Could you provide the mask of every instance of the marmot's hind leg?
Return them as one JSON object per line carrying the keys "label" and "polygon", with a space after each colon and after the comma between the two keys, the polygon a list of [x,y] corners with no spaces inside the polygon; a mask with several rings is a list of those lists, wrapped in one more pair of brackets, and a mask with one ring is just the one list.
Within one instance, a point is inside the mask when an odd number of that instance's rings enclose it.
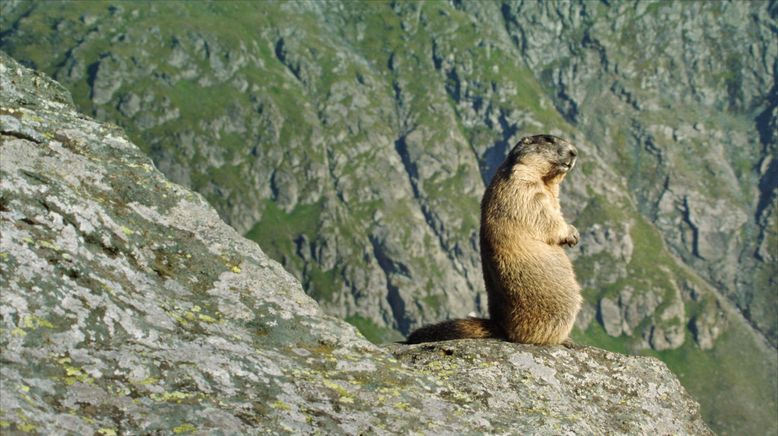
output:
{"label": "marmot's hind leg", "polygon": [[543,345],[565,345],[568,341],[572,344],[568,336],[572,327],[572,323],[566,320],[560,320],[556,322],[549,320],[523,320],[520,322],[516,322],[513,331],[509,331],[507,335],[507,339],[512,342],[528,344]]}

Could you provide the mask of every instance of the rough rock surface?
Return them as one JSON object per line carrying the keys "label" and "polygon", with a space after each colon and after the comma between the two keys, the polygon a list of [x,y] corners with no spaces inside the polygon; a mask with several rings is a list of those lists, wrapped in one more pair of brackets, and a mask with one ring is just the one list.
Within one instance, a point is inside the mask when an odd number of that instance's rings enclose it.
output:
{"label": "rough rock surface", "polygon": [[[664,372],[664,365],[659,361],[649,358],[624,359],[621,355],[590,347],[570,351],[562,347],[539,347],[515,344],[511,345],[496,341],[479,341],[470,340],[417,345],[412,347],[397,345],[389,347],[398,360],[419,372],[442,377],[449,386],[457,386],[461,399],[471,404],[478,404],[493,413],[493,417],[479,417],[475,409],[472,416],[486,424],[482,429],[490,433],[508,430],[515,434],[565,434],[568,428],[578,434],[662,434],[680,426],[679,418],[670,414],[660,417],[650,411],[656,407],[681,410],[689,407],[689,403],[675,405],[668,395],[671,391],[672,378],[656,377]],[[624,405],[647,413],[637,420],[623,409]],[[681,432],[690,431],[708,433],[702,426],[692,428],[681,425]],[[602,419],[609,421],[605,429],[598,422]],[[693,407],[686,410],[692,417],[696,413]],[[515,414],[523,415],[517,423]]]}
{"label": "rough rock surface", "polygon": [[778,158],[776,64],[778,56],[778,6],[766,1],[667,2],[526,1],[328,2],[326,8],[316,2],[39,2],[0,0],[0,47],[24,63],[55,77],[70,90],[81,111],[122,126],[168,178],[201,193],[229,225],[257,242],[299,280],[327,313],[348,320],[374,342],[395,340],[421,324],[486,311],[478,252],[478,201],[495,167],[521,135],[549,132],[563,135],[580,145],[581,163],[563,186],[562,205],[566,216],[581,230],[582,242],[571,253],[587,301],[574,333],[576,340],[625,352],[659,355],[702,404],[704,417],[721,433],[775,433],[777,404],[778,286]]}
{"label": "rough rock surface", "polygon": [[144,154],[116,127],[78,115],[61,86],[32,72],[0,53],[0,362],[0,430],[43,433],[112,434],[219,432],[229,433],[294,432],[398,434],[412,431],[430,434],[523,431],[557,433],[708,434],[696,404],[662,362],[652,358],[629,357],[592,348],[536,347],[486,341],[379,348],[360,336],[351,325],[324,314],[295,279],[251,242],[224,223],[201,196],[168,181]]}

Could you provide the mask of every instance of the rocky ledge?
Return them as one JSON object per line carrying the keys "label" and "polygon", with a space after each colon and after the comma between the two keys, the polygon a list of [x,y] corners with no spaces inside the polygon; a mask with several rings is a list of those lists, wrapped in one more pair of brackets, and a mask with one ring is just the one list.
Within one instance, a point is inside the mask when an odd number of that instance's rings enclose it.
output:
{"label": "rocky ledge", "polygon": [[296,281],[254,243],[240,236],[198,195],[168,181],[120,129],[79,115],[61,86],[0,54],[0,289],[1,430],[46,433],[119,434],[220,431],[226,433],[279,432],[372,433],[385,434],[401,432],[442,433],[484,432],[709,434],[697,406],[662,362],[651,358],[625,356],[592,348],[537,347],[490,341],[467,341],[411,346],[395,344],[382,348],[371,344],[346,323],[324,314]]}

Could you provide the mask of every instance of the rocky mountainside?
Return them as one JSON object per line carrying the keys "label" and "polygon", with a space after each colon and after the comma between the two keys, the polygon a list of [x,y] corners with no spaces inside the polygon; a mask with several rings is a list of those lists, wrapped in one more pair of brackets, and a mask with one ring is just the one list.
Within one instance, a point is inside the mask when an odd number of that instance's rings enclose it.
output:
{"label": "rocky mountainside", "polygon": [[633,4],[601,2],[390,2],[181,3],[41,3],[2,1],[0,47],[19,60],[55,77],[71,90],[78,108],[123,127],[170,179],[199,191],[233,228],[255,240],[296,277],[327,312],[347,320],[376,342],[397,339],[418,325],[486,310],[478,251],[478,201],[495,168],[518,137],[548,131],[578,143],[582,163],[563,186],[562,207],[582,233],[582,243],[571,252],[588,301],[579,319],[575,339],[619,351],[660,356],[702,404],[704,416],[716,431],[774,432],[777,406],[778,278],[776,91],[778,45],[775,2],[642,2]]}
{"label": "rocky mountainside", "polygon": [[167,180],[119,128],[79,115],[64,87],[25,68],[0,52],[0,300],[0,384],[0,429],[4,432],[100,434],[313,432],[358,434],[518,432],[712,434],[701,418],[699,408],[664,364],[655,358],[631,357],[592,348],[535,347],[495,341],[462,341],[433,346],[393,346],[384,350],[370,343],[347,323],[324,314],[291,275],[223,221],[201,196]]}

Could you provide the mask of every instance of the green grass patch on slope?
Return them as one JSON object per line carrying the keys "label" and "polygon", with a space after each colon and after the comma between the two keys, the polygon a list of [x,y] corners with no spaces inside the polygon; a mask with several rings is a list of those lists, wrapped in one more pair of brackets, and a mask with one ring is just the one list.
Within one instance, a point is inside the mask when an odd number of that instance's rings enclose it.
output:
{"label": "green grass patch on slope", "polygon": [[585,331],[575,328],[571,335],[572,339],[579,344],[592,346],[624,354],[631,354],[627,344],[628,338],[623,336],[621,337],[612,337],[607,334],[601,324],[594,319]]}
{"label": "green grass patch on slope", "polygon": [[772,360],[756,346],[754,337],[741,326],[731,321],[730,325],[717,340],[713,349],[707,352],[698,348],[688,333],[683,346],[675,350],[647,353],[655,355],[664,361],[687,389],[700,403],[703,416],[713,427],[729,434],[778,434],[778,399],[775,394],[778,390],[778,381],[769,374],[775,374],[777,356],[773,355]]}
{"label": "green grass patch on slope", "polygon": [[302,234],[313,235],[317,232],[321,210],[321,203],[298,206],[288,214],[271,200],[265,200],[265,207],[261,220],[252,227],[244,236],[256,242],[274,259],[280,259],[295,252],[294,240]]}
{"label": "green grass patch on slope", "polygon": [[331,302],[339,289],[337,284],[339,280],[337,269],[333,268],[327,271],[323,271],[314,263],[310,263],[309,266],[310,269],[305,280],[304,286],[308,293],[318,302]]}

